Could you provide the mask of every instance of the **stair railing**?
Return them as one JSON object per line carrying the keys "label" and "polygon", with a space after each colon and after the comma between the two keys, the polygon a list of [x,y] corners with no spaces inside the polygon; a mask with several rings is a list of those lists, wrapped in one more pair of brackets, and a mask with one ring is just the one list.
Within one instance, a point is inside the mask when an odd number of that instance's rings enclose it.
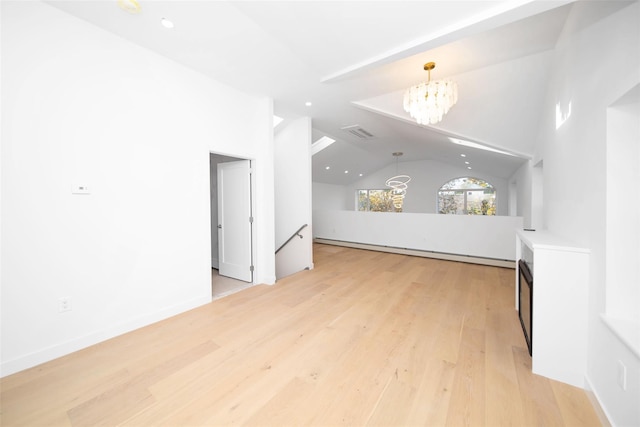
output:
{"label": "stair railing", "polygon": [[276,254],[285,246],[295,237],[298,236],[301,240],[303,237],[303,235],[299,233],[301,232],[299,231],[303,230],[306,226],[307,228],[308,224],[304,224],[294,233],[275,251]]}

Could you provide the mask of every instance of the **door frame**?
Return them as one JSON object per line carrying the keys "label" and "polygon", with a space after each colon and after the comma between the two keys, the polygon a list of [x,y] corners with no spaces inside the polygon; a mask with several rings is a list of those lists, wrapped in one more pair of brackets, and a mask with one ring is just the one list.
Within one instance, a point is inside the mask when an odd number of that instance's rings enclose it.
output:
{"label": "door frame", "polygon": [[[256,273],[259,267],[256,254],[257,242],[256,243],[257,230],[259,226],[259,221],[256,221],[256,174],[254,173],[257,163],[256,159],[230,153],[226,153],[215,151],[209,151],[209,206],[210,211],[208,216],[210,226],[209,235],[210,247],[209,260],[211,265],[212,255],[213,235],[216,234],[216,241],[218,244],[217,227],[213,228],[211,224],[214,206],[212,199],[211,201],[212,181],[217,186],[217,164],[227,161],[249,160],[251,169],[250,188],[250,198],[251,214],[254,220],[251,229],[251,257],[254,268],[252,275],[252,284],[256,284]],[[213,157],[219,159],[216,163],[216,167],[212,169],[211,165]],[[215,209],[217,209],[219,200],[215,200]],[[215,180],[212,180],[212,175],[215,175]]]}

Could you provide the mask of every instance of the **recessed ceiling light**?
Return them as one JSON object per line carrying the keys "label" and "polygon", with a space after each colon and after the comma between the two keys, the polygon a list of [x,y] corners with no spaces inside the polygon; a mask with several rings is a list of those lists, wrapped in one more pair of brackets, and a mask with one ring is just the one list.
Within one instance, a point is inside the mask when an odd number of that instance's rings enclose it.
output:
{"label": "recessed ceiling light", "polygon": [[461,157],[466,157],[466,154],[460,154]]}
{"label": "recessed ceiling light", "polygon": [[330,169],[330,166],[326,166],[325,169],[328,170]]}
{"label": "recessed ceiling light", "polygon": [[312,106],[312,102],[308,101],[304,103],[306,104],[305,105],[308,107]]}
{"label": "recessed ceiling light", "polygon": [[170,29],[172,29],[174,26],[173,22],[167,19],[168,18],[163,18],[161,19],[161,23],[165,28]]}
{"label": "recessed ceiling light", "polygon": [[469,166],[466,168],[470,170],[473,168],[470,166]]}
{"label": "recessed ceiling light", "polygon": [[468,165],[471,163],[468,161],[463,162],[467,165]]}
{"label": "recessed ceiling light", "polygon": [[350,172],[347,170],[345,170],[344,173],[347,174]]}
{"label": "recessed ceiling light", "polygon": [[364,174],[360,173],[359,176],[362,177],[363,175]]}

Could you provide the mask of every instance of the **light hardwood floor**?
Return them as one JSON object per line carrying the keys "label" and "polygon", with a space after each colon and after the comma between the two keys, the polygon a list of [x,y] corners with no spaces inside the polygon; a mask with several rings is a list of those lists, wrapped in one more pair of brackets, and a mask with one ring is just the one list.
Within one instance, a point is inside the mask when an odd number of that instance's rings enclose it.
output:
{"label": "light hardwood floor", "polygon": [[1,383],[1,425],[112,426],[318,425],[441,426],[582,426],[601,425],[584,391],[531,374],[531,362],[514,308],[514,270],[315,244],[314,269],[283,279],[273,286],[255,286],[180,315],[3,379]]}

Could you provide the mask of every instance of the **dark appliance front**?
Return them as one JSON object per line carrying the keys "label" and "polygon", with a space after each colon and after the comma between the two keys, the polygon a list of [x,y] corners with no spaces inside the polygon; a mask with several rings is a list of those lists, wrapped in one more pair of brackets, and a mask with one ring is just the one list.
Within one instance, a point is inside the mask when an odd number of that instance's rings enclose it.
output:
{"label": "dark appliance front", "polygon": [[532,316],[533,294],[533,276],[527,264],[524,260],[519,260],[519,316],[523,331],[530,355],[532,355]]}

